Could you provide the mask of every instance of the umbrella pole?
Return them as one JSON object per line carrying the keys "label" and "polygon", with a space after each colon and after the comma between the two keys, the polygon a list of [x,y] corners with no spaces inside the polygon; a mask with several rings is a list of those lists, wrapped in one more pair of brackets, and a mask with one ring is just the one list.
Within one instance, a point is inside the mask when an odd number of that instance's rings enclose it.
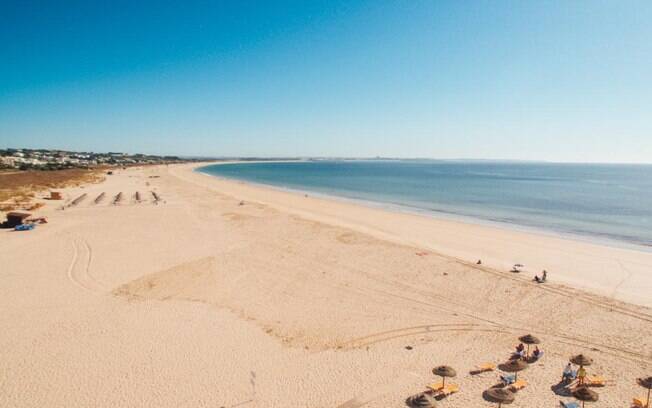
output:
{"label": "umbrella pole", "polygon": [[648,388],[647,400],[646,404],[646,408],[650,408],[650,397],[651,391],[652,389]]}
{"label": "umbrella pole", "polygon": [[527,344],[526,355],[526,361],[529,357],[529,344]]}
{"label": "umbrella pole", "polygon": [[443,376],[442,377],[442,390],[445,386],[445,378],[447,377]]}

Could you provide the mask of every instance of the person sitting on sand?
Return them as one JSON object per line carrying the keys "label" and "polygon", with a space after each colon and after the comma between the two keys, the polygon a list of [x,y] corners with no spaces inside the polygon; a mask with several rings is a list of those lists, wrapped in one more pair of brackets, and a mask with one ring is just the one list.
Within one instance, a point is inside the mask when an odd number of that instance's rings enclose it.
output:
{"label": "person sitting on sand", "polygon": [[572,381],[575,377],[572,367],[571,363],[569,362],[563,371],[562,378],[562,382]]}
{"label": "person sitting on sand", "polygon": [[538,283],[542,283],[546,281],[547,277],[547,271],[545,270],[543,270],[542,276],[540,279],[538,275],[535,275],[534,280]]}
{"label": "person sitting on sand", "polygon": [[522,342],[516,348],[516,352],[514,353],[520,357],[520,358],[524,358],[525,356],[525,347]]}
{"label": "person sitting on sand", "polygon": [[543,352],[537,347],[539,346],[535,346],[535,348],[532,354],[532,355],[534,359],[538,359],[542,356]]}

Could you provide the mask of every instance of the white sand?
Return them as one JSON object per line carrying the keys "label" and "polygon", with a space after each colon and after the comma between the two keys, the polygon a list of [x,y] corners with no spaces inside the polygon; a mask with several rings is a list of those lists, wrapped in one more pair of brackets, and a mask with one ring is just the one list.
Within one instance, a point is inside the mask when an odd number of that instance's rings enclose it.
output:
{"label": "white sand", "polygon": [[[497,374],[469,375],[474,363],[505,361],[518,336],[530,332],[542,338],[545,358],[521,374],[529,383],[512,406],[551,407],[568,398],[552,391],[570,354],[585,352],[596,359],[590,370],[611,380],[594,407],[627,406],[633,396],[644,394],[633,381],[652,370],[652,309],[652,268],[652,254],[369,208],[222,180],[192,172],[191,165],[122,170],[103,183],[64,191],[69,200],[86,191],[90,196],[79,205],[60,212],[52,201],[43,212],[51,222],[25,234],[0,229],[0,351],[0,407],[402,407],[407,396],[424,390],[434,366],[446,363],[456,368],[461,392],[442,402],[441,406],[485,407],[481,391],[497,383]],[[547,268],[553,281],[543,286],[530,282],[533,273]],[[529,266],[520,276],[505,271],[516,261]],[[111,206],[111,197],[122,190],[126,199],[120,204]],[[149,190],[160,192],[163,202],[154,206]],[[137,204],[131,197],[138,190],[147,201]],[[105,191],[106,199],[96,206],[92,198]],[[483,267],[464,263],[482,258]]]}

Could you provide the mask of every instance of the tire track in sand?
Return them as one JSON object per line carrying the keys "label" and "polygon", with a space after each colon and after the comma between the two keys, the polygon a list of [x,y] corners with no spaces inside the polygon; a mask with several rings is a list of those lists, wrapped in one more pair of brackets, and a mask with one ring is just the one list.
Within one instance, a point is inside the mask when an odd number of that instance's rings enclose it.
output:
{"label": "tire track in sand", "polygon": [[73,256],[67,271],[68,278],[73,284],[81,289],[91,292],[98,293],[104,293],[107,291],[102,284],[89,273],[93,258],[93,253],[92,248],[84,238],[73,237],[72,241],[73,252]]}

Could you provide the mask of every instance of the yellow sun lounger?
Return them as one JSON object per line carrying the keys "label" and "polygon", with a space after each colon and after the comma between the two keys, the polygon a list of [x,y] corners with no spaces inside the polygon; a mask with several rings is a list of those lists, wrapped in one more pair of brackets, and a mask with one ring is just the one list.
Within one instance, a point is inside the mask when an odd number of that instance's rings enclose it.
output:
{"label": "yellow sun lounger", "polygon": [[633,406],[641,408],[645,408],[648,401],[644,397],[640,397],[638,398],[634,398],[633,401]]}
{"label": "yellow sun lounger", "polygon": [[427,388],[431,390],[431,391],[438,392],[444,387],[444,384],[441,382],[437,382],[439,383],[433,383],[427,386]]}
{"label": "yellow sun lounger", "polygon": [[473,368],[470,372],[471,375],[477,375],[482,373],[491,372],[495,370],[496,368],[496,364],[490,363],[483,363]]}
{"label": "yellow sun lounger", "polygon": [[439,394],[442,395],[446,396],[459,392],[459,388],[457,385],[453,384],[449,384],[439,390]]}
{"label": "yellow sun lounger", "polygon": [[522,389],[526,387],[529,384],[524,380],[517,380],[517,381],[513,383],[510,387],[512,390],[517,391]]}
{"label": "yellow sun lounger", "polygon": [[606,379],[600,376],[588,376],[586,380],[586,385],[591,386],[605,386],[606,384]]}
{"label": "yellow sun lounger", "polygon": [[437,384],[432,384],[427,386],[428,389],[432,390],[435,394],[435,395],[446,396],[459,392],[459,386],[458,386],[454,384],[448,384],[442,387],[442,383],[435,383]]}
{"label": "yellow sun lounger", "polygon": [[485,363],[476,367],[476,371],[481,372],[494,371],[496,368],[496,364],[490,363]]}

